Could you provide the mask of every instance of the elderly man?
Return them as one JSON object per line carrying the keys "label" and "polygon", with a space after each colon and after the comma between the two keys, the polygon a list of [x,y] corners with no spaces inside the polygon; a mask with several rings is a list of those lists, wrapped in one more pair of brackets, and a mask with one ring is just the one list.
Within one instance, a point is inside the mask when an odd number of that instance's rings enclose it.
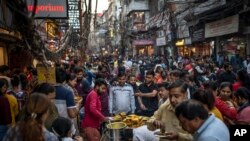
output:
{"label": "elderly man", "polygon": [[175,115],[175,107],[180,103],[187,99],[187,89],[188,85],[183,82],[185,81],[179,80],[178,80],[169,85],[169,99],[163,104],[159,107],[159,108],[149,120],[147,126],[149,130],[152,130],[161,129],[161,132],[164,133],[164,138],[160,138],[160,141],[176,140],[179,141],[191,141],[193,136],[185,131],[180,127],[178,118]]}
{"label": "elderly man", "polygon": [[192,134],[194,138],[193,141],[229,141],[230,137],[228,129],[226,125],[220,120],[213,115],[209,115],[208,111],[205,108],[200,102],[193,100],[189,100],[182,103],[176,107],[175,113],[179,120],[181,124],[183,129]]}

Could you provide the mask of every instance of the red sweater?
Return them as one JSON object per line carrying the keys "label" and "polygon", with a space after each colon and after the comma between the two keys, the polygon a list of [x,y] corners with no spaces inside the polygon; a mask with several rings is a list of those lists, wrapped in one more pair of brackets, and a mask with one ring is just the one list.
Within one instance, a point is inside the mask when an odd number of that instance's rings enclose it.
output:
{"label": "red sweater", "polygon": [[236,82],[232,85],[233,87],[233,91],[237,91],[242,85],[242,83],[240,82]]}
{"label": "red sweater", "polygon": [[84,114],[84,118],[82,122],[82,128],[90,127],[99,129],[100,125],[100,124],[105,118],[105,117],[101,112],[101,104],[100,97],[95,90],[92,90],[88,95],[86,99],[84,109],[85,113]]}
{"label": "red sweater", "polygon": [[232,120],[235,120],[237,115],[237,110],[234,108],[229,108],[225,102],[223,101],[218,97],[216,97],[215,101],[215,105],[218,110],[222,113],[222,115],[227,117]]}

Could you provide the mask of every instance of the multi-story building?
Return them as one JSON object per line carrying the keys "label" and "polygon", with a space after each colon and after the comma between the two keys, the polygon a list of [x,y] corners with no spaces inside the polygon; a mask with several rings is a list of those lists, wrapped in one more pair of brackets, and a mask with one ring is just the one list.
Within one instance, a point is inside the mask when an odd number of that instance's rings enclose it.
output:
{"label": "multi-story building", "polygon": [[250,54],[249,27],[249,21],[246,17],[249,12],[249,2],[245,0],[240,1],[226,0],[217,1],[217,0],[171,0],[149,0],[150,17],[149,21],[146,25],[148,34],[152,34],[151,38],[155,41],[155,54],[175,55],[188,56],[215,56],[221,52],[229,57],[234,56],[235,52],[239,51],[242,57]]}
{"label": "multi-story building", "polygon": [[172,33],[170,28],[171,24],[170,19],[170,12],[164,0],[150,0],[149,3],[150,12],[150,16],[149,20],[146,25],[148,32],[151,36],[152,35],[154,36],[152,37],[155,43],[154,50],[155,48],[155,52],[154,53],[158,55],[166,55],[171,56],[172,54],[172,48],[171,43],[173,34],[170,33]]}
{"label": "multi-story building", "polygon": [[97,43],[99,47],[99,52],[103,55],[118,55],[118,49],[120,45],[121,36],[119,30],[120,32],[120,17],[121,7],[120,0],[110,0],[109,6],[107,10],[105,11],[97,22],[95,29]]}
{"label": "multi-story building", "polygon": [[144,33],[146,33],[147,32],[146,25],[149,19],[149,5],[148,0],[129,0],[123,2],[124,12],[121,14],[126,14],[121,17],[125,17],[123,25],[125,25],[122,27],[123,33],[125,35],[122,39],[124,43],[122,46],[124,51],[126,51],[128,55],[134,55],[138,54],[143,55],[141,54],[152,55],[154,52],[154,42],[151,37]]}
{"label": "multi-story building", "polygon": [[[117,7],[117,0],[113,0],[111,5],[107,12],[106,24],[109,37],[110,43],[106,42],[105,45],[114,47],[118,44],[120,54],[139,55],[152,55],[154,54],[167,56],[175,56],[179,55],[184,56],[207,56],[216,55],[220,52],[224,52],[231,57],[236,50],[240,51],[243,56],[250,54],[249,27],[250,23],[247,17],[249,13],[249,1],[243,0],[237,2],[232,0],[223,0],[219,1],[215,0],[120,0],[120,7]],[[120,16],[114,16],[120,12]],[[117,42],[120,37],[120,43]]]}
{"label": "multi-story building", "polygon": [[94,53],[96,53],[92,55],[98,54],[103,52],[100,51],[102,50],[102,46],[104,46],[104,39],[102,39],[106,36],[104,36],[107,31],[108,30],[106,30],[101,27],[102,19],[102,18],[104,14],[98,13],[97,13],[96,17],[96,21],[94,21],[95,17],[95,16],[93,13],[91,22],[90,27],[90,33],[88,39],[89,47],[88,45],[88,50],[89,50]]}
{"label": "multi-story building", "polygon": [[250,23],[247,17],[249,13],[249,1],[243,0],[239,1],[229,0],[223,0],[219,1],[215,0],[209,0],[205,1],[198,1],[195,3],[188,3],[187,9],[178,15],[176,17],[179,24],[177,30],[179,43],[177,47],[180,55],[195,56],[213,56],[215,60],[219,53],[220,55],[227,56],[230,60],[237,52],[243,58],[250,54],[249,33],[249,27]]}

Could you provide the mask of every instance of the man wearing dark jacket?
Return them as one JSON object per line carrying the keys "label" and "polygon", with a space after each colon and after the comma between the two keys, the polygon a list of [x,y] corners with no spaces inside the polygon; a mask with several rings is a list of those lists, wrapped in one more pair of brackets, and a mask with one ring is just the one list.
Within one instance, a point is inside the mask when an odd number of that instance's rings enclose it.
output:
{"label": "man wearing dark jacket", "polygon": [[227,63],[225,63],[224,66],[223,65],[225,71],[220,74],[219,77],[218,82],[219,84],[223,82],[230,82],[232,85],[236,80],[236,76],[232,71],[230,68],[230,65]]}

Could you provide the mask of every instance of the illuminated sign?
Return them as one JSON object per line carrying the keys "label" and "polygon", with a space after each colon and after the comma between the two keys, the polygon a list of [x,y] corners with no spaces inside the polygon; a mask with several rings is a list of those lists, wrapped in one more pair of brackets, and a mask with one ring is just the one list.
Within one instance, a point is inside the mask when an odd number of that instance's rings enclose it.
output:
{"label": "illuminated sign", "polygon": [[[68,12],[67,0],[38,0],[37,3],[35,14],[35,17],[38,18],[68,18],[67,10]],[[32,12],[34,8],[33,3],[34,5],[34,0],[27,0],[28,6],[28,10],[30,13]]]}
{"label": "illuminated sign", "polygon": [[52,37],[53,38],[58,34],[57,30],[57,26],[53,21],[47,20],[49,21],[46,21],[45,25],[46,31],[48,35],[48,37]]}
{"label": "illuminated sign", "polygon": [[73,27],[74,32],[78,32],[80,31],[80,27],[79,14],[79,5],[78,7],[79,0],[68,0],[68,7],[69,7],[68,11],[69,21],[68,19],[69,25]]}
{"label": "illuminated sign", "polygon": [[184,44],[184,39],[180,40],[178,40],[175,45],[178,46],[183,46]]}

